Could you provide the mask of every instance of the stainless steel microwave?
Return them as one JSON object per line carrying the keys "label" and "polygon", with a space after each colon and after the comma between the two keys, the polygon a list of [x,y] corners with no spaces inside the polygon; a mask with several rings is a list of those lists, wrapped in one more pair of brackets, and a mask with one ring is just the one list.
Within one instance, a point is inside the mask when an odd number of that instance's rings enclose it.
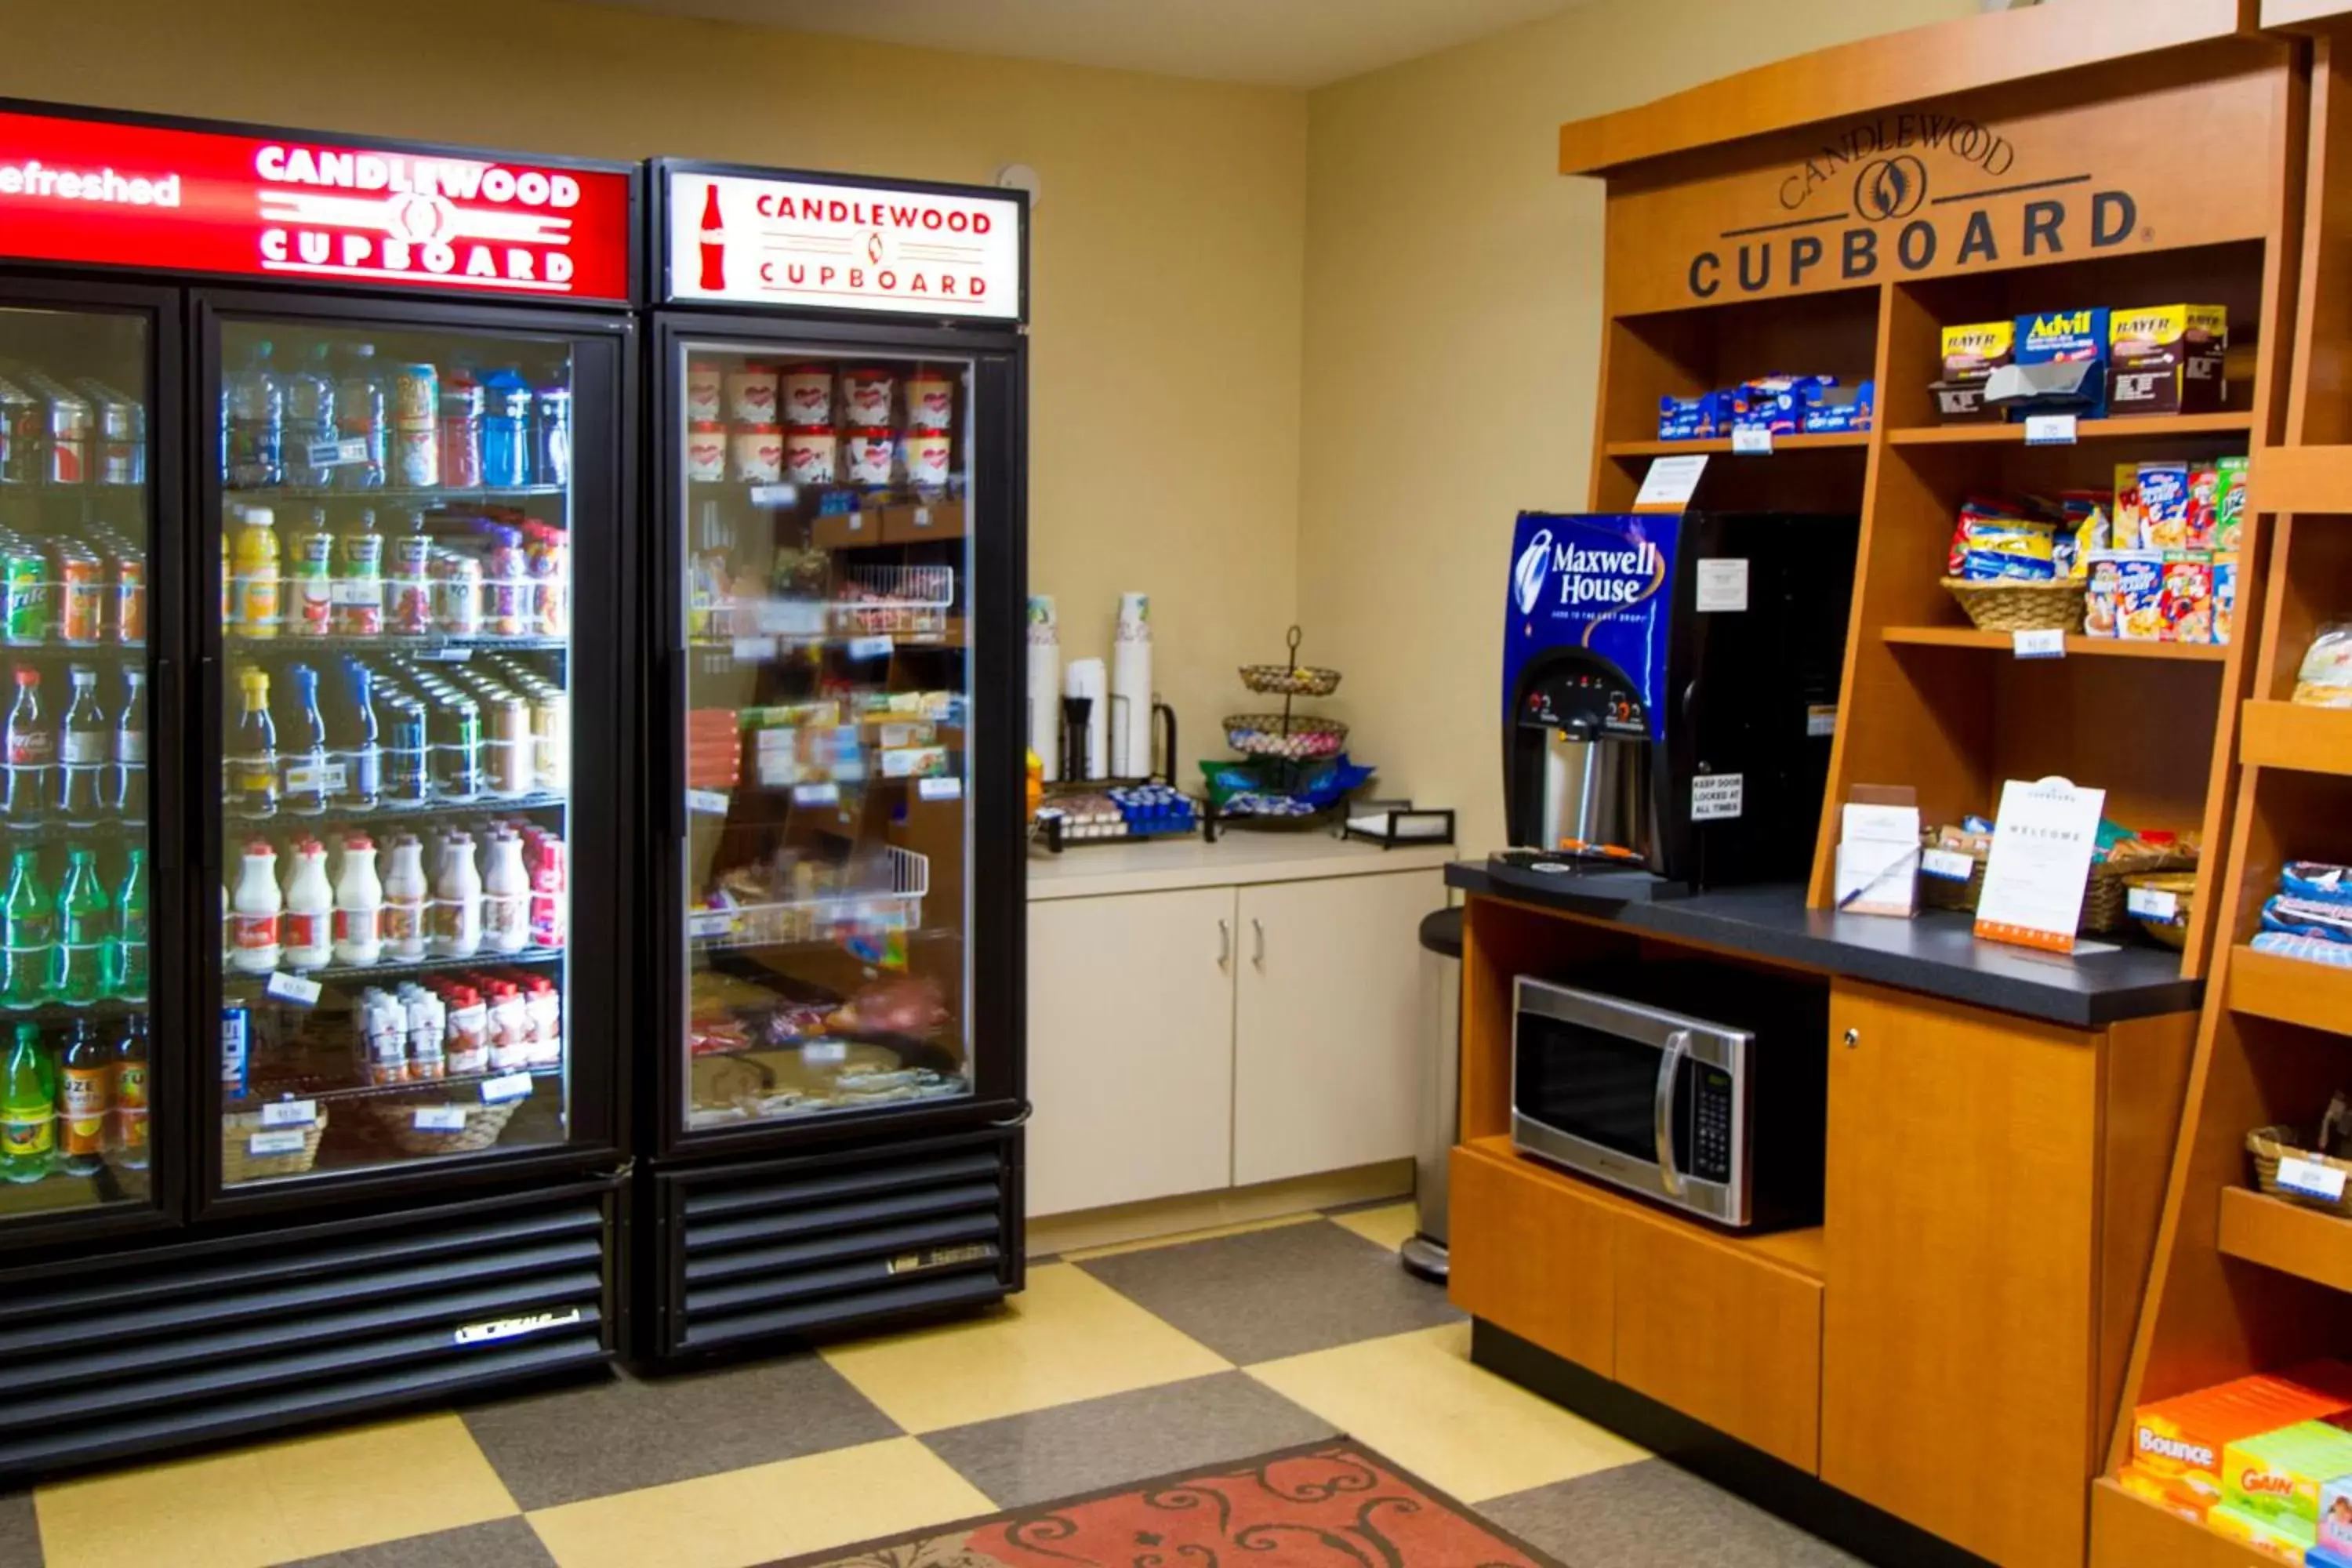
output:
{"label": "stainless steel microwave", "polygon": [[[1826,1088],[1827,1013],[1825,987],[1807,979],[1710,963],[1629,964],[1574,985],[1521,975],[1516,983],[1511,1084],[1513,1142],[1522,1152],[1718,1225],[1754,1232],[1820,1224]],[[1705,1007],[1707,1018],[1661,1003]]]}

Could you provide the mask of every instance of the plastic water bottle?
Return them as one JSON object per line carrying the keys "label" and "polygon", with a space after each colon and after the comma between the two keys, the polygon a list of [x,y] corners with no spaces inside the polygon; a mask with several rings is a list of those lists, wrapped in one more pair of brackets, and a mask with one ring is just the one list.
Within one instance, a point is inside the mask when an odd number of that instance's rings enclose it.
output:
{"label": "plastic water bottle", "polygon": [[315,345],[299,366],[287,376],[284,396],[287,480],[291,485],[307,488],[325,488],[334,477],[334,466],[312,462],[312,447],[337,440],[336,384],[331,374],[331,345],[322,342]]}
{"label": "plastic water bottle", "polygon": [[247,365],[229,379],[223,390],[223,467],[227,485],[236,489],[270,488],[283,483],[284,388],[271,363],[272,343],[257,341]]}
{"label": "plastic water bottle", "polygon": [[363,342],[352,346],[342,374],[335,387],[336,426],[340,439],[361,441],[365,453],[361,460],[338,464],[333,482],[340,490],[378,489],[385,486],[390,433],[387,382],[375,363],[375,345]]}
{"label": "plastic water bottle", "polygon": [[572,393],[559,374],[535,390],[536,421],[532,482],[543,486],[567,486],[571,483],[572,462]]}
{"label": "plastic water bottle", "polygon": [[484,486],[493,488],[520,488],[531,483],[533,447],[530,426],[534,395],[519,372],[510,367],[492,371],[481,383],[486,404],[482,425],[482,464]]}

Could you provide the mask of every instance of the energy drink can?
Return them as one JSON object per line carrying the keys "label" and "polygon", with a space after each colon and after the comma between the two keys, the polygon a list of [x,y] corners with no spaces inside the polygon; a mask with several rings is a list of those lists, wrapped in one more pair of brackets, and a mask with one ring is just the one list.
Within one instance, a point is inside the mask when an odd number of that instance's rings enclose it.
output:
{"label": "energy drink can", "polygon": [[385,800],[397,804],[423,805],[431,799],[430,740],[425,707],[413,698],[401,697],[386,704],[391,716],[383,747]]}
{"label": "energy drink can", "polygon": [[224,1097],[232,1100],[242,1099],[247,1094],[251,1037],[251,1014],[248,1006],[231,1004],[223,1006],[220,1040],[220,1058]]}
{"label": "energy drink can", "polygon": [[124,548],[115,556],[114,588],[116,641],[128,646],[142,645],[145,640],[147,615],[147,591],[146,564],[142,554],[134,549]]}
{"label": "energy drink can", "polygon": [[441,798],[462,801],[478,799],[484,792],[482,719],[479,705],[450,688],[442,694],[431,715],[433,784]]}

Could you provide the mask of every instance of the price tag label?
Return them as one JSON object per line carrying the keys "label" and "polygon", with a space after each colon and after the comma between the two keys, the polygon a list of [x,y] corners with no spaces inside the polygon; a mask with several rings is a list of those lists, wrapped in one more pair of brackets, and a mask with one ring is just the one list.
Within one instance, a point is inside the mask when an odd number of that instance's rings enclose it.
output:
{"label": "price tag label", "polygon": [[308,442],[305,448],[306,467],[337,467],[365,462],[368,458],[368,443],[362,438],[348,438]]}
{"label": "price tag label", "polygon": [[383,600],[383,584],[380,578],[370,577],[362,579],[337,579],[331,585],[331,602],[336,605],[350,606],[369,605],[381,607]]}
{"label": "price tag label", "polygon": [[1834,737],[1836,731],[1839,708],[1834,704],[1815,704],[1808,706],[1806,720],[1806,733],[1809,738]]}
{"label": "price tag label", "polygon": [[2179,898],[2175,892],[2150,888],[2134,887],[2128,889],[2126,894],[2126,908],[2130,914],[2146,919],[2167,921],[2174,921],[2179,917]]}
{"label": "price tag label", "polygon": [[1769,428],[1754,426],[1735,426],[1731,437],[1731,450],[1734,455],[1753,456],[1769,456],[1773,450],[1773,437]]}
{"label": "price tag label", "polygon": [[919,530],[926,530],[931,526],[930,510],[927,507],[919,506],[912,510],[912,526]]}
{"label": "price tag label", "polygon": [[255,1132],[248,1138],[248,1152],[254,1157],[271,1157],[302,1152],[306,1147],[308,1133],[302,1129],[284,1129]]}
{"label": "price tag label", "polygon": [[894,641],[890,636],[875,636],[852,638],[847,645],[847,656],[854,660],[886,658],[893,652]]}
{"label": "price tag label", "polygon": [[823,636],[825,628],[825,607],[822,601],[800,599],[763,599],[759,602],[755,616],[758,627],[763,633],[790,637],[814,637]]}
{"label": "price tag label", "polygon": [[777,651],[773,638],[762,637],[738,637],[732,640],[732,656],[738,663],[763,663],[772,659]]}
{"label": "price tag label", "polygon": [[317,1124],[317,1104],[311,1100],[272,1101],[262,1106],[260,1113],[264,1128],[305,1128]]}
{"label": "price tag label", "polygon": [[724,937],[730,931],[731,912],[723,910],[696,911],[688,917],[688,936],[699,939]]}
{"label": "price tag label", "polygon": [[962,780],[959,777],[925,777],[917,781],[919,798],[927,802],[942,802],[961,800],[963,792]]}
{"label": "price tag label", "polygon": [[2281,1188],[2297,1194],[2330,1202],[2341,1201],[2346,1188],[2347,1173],[2342,1170],[2295,1157],[2281,1159],[2276,1179]]}
{"label": "price tag label", "polygon": [[799,784],[793,788],[792,800],[794,806],[810,807],[836,806],[840,800],[840,789],[836,783]]}
{"label": "price tag label", "polygon": [[417,1131],[433,1131],[460,1132],[466,1130],[468,1110],[463,1105],[444,1105],[417,1107],[414,1111],[413,1125]]}
{"label": "price tag label", "polygon": [[530,1072],[516,1072],[483,1080],[480,1086],[480,1098],[485,1104],[496,1104],[517,1100],[529,1097],[532,1093],[533,1081]]}
{"label": "price tag label", "polygon": [[315,1005],[320,999],[322,988],[319,981],[282,972],[272,973],[265,987],[266,994],[271,998],[295,1005],[307,1007]]}
{"label": "price tag label", "polygon": [[1973,858],[1966,853],[1949,849],[1932,848],[1923,851],[1920,868],[1923,874],[1950,880],[1967,881],[1973,873],[1975,865]]}
{"label": "price tag label", "polygon": [[814,1066],[844,1064],[847,1055],[847,1042],[837,1040],[816,1040],[804,1045],[801,1053],[805,1063]]}
{"label": "price tag label", "polygon": [[2045,658],[2063,658],[2065,655],[2065,633],[2061,629],[2021,630],[2013,633],[2013,649],[2015,657],[2021,659]]}
{"label": "price tag label", "polygon": [[754,508],[772,509],[790,508],[797,503],[797,486],[786,483],[751,485],[748,492],[748,500]]}
{"label": "price tag label", "polygon": [[724,792],[695,788],[686,790],[685,799],[688,811],[695,814],[724,816],[730,811],[730,795]]}
{"label": "price tag label", "polygon": [[426,649],[416,656],[424,659],[439,662],[458,663],[470,661],[473,650],[467,647],[444,645]]}
{"label": "price tag label", "polygon": [[2029,416],[2025,422],[2024,442],[2029,446],[2050,445],[2072,445],[2077,442],[2077,416],[2072,413]]}

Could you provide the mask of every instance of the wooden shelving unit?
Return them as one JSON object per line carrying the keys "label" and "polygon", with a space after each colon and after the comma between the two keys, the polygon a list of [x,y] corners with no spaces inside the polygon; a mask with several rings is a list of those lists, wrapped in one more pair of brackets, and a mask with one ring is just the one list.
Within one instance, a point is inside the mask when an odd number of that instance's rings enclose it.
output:
{"label": "wooden shelving unit", "polygon": [[[2227,647],[2204,645],[2153,642],[2071,635],[2064,639],[2065,658],[2114,658],[2221,664],[2227,661]],[[1878,633],[1881,642],[1891,646],[1971,648],[2003,655],[2014,655],[2013,634],[1986,631],[1967,626],[1883,626]]]}
{"label": "wooden shelving unit", "polygon": [[[2254,1191],[2243,1138],[2264,1124],[2315,1125],[2333,1091],[2352,1081],[2352,972],[2253,950],[2261,907],[2289,859],[2352,861],[2352,713],[2294,707],[2294,674],[2314,630],[2352,601],[2352,300],[2339,284],[2352,259],[2352,7],[2298,0],[2263,0],[2263,25],[2293,27],[2308,37],[2308,94],[2300,155],[2287,168],[2302,216],[2292,273],[2294,345],[2282,441],[2255,445],[2249,490],[2249,547],[2265,561],[2260,601],[2240,603],[2249,657],[2232,780],[2215,792],[2233,798],[2207,900],[2215,956],[2166,1194],[2163,1217],[2107,1458],[2110,1476],[2130,1458],[2130,1415],[2137,1405],[2319,1356],[2352,1354],[2352,1223]],[[2092,1563],[2101,1568],[2162,1563],[2197,1568],[2244,1568],[2271,1559],[2129,1495],[2110,1478],[2094,1489]]]}
{"label": "wooden shelving unit", "polygon": [[[2076,443],[2116,441],[2147,443],[2181,436],[2248,435],[2254,426],[2253,413],[2241,410],[2200,415],[2164,416],[2153,416],[2078,421]],[[2021,423],[1988,423],[1893,427],[1887,434],[1890,444],[1897,446],[1976,445],[2024,446],[2026,428]]]}
{"label": "wooden shelving unit", "polygon": [[[1613,458],[1648,458],[1680,455],[1717,455],[1733,453],[1732,441],[1727,437],[1689,440],[1630,440],[1608,442],[1605,454]],[[1782,452],[1851,449],[1859,453],[1867,449],[1871,438],[1867,432],[1776,436],[1772,440],[1772,452],[1755,456],[1767,457]]]}

